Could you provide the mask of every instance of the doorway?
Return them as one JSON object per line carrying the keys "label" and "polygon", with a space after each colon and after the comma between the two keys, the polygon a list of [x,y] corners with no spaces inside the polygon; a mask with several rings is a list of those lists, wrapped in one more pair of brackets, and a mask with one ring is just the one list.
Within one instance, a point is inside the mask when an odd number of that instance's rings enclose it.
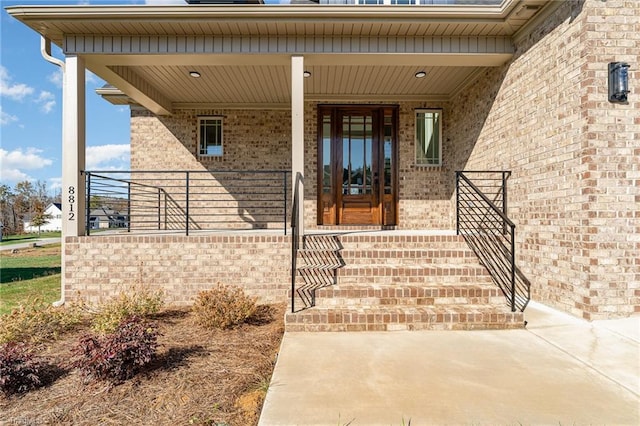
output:
{"label": "doorway", "polygon": [[397,185],[397,106],[320,105],[318,109],[318,225],[374,225],[391,226],[396,225]]}

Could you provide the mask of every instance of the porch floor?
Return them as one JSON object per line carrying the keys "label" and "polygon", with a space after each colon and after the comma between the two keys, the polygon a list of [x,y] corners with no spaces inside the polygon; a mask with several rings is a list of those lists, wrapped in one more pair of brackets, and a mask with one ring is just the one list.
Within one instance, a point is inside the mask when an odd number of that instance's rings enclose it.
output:
{"label": "porch floor", "polygon": [[[392,230],[382,229],[345,229],[333,228],[329,229],[319,228],[307,228],[304,232],[308,235],[321,235],[328,234],[335,235],[356,234],[365,236],[370,235],[386,235],[409,236],[434,235],[456,235],[456,230],[430,230],[396,229]],[[223,228],[219,229],[195,230],[189,230],[189,236],[218,235],[284,235],[284,229],[236,229]],[[185,235],[185,230],[135,230],[129,231],[122,229],[106,229],[104,230],[91,230],[90,236],[115,235],[129,236],[152,235]],[[289,227],[286,231],[287,235],[291,235],[291,230]]]}
{"label": "porch floor", "polygon": [[261,426],[288,425],[388,425],[413,424],[640,424],[640,364],[640,315],[629,319],[588,322],[532,302],[525,313],[528,328],[515,330],[311,333],[286,332],[259,422]]}

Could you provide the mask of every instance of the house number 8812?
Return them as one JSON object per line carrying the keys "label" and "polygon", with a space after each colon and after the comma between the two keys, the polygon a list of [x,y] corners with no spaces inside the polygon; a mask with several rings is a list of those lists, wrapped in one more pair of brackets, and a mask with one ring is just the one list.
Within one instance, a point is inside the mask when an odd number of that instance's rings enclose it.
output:
{"label": "house number 8812", "polygon": [[69,215],[68,220],[72,221],[75,220],[75,216],[74,205],[76,200],[75,199],[75,187],[73,186],[69,186],[68,191],[68,200],[70,207]]}

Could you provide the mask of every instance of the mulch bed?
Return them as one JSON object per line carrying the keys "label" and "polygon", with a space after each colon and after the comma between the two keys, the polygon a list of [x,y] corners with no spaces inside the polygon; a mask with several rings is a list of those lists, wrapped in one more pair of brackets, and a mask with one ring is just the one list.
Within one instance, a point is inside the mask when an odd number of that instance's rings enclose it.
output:
{"label": "mulch bed", "polygon": [[6,397],[0,396],[0,425],[14,425],[73,424],[78,425],[185,425],[189,424],[226,425],[256,425],[272,372],[284,330],[284,305],[263,305],[251,322],[230,330],[205,330],[195,325],[188,310],[170,310],[162,312],[154,320],[162,334],[157,359],[143,372],[125,383],[113,386],[103,382],[87,382],[78,372],[68,366],[71,349],[87,329],[78,330],[57,341],[41,345],[38,354],[52,365],[50,383],[44,387],[25,394]]}

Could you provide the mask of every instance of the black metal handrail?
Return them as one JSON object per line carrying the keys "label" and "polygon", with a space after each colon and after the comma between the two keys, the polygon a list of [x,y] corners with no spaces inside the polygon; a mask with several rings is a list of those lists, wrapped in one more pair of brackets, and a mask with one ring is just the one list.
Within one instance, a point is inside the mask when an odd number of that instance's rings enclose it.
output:
{"label": "black metal handrail", "polygon": [[[512,311],[518,310],[524,310],[530,298],[530,284],[516,266],[515,245],[515,224],[507,217],[507,180],[510,175],[509,171],[456,171],[456,193],[457,231],[458,235],[462,235],[484,265],[509,302]],[[474,183],[469,177],[465,174],[474,174]]]}
{"label": "black metal handrail", "polygon": [[[187,236],[190,230],[253,229],[282,228],[287,235],[289,207],[288,180],[291,172],[279,170],[216,170],[212,171],[84,171],[87,191],[86,219],[87,227],[86,231],[89,236],[92,229],[105,227],[141,231],[184,231]],[[98,224],[103,218],[106,224]]]}
{"label": "black metal handrail", "polygon": [[300,222],[301,218],[299,213],[300,193],[300,188],[303,183],[303,178],[302,174],[298,172],[295,181],[293,195],[291,217],[291,237],[292,241],[291,248],[291,312],[295,314],[295,297],[296,291],[295,287],[297,272],[297,260],[301,237],[300,234]]}

